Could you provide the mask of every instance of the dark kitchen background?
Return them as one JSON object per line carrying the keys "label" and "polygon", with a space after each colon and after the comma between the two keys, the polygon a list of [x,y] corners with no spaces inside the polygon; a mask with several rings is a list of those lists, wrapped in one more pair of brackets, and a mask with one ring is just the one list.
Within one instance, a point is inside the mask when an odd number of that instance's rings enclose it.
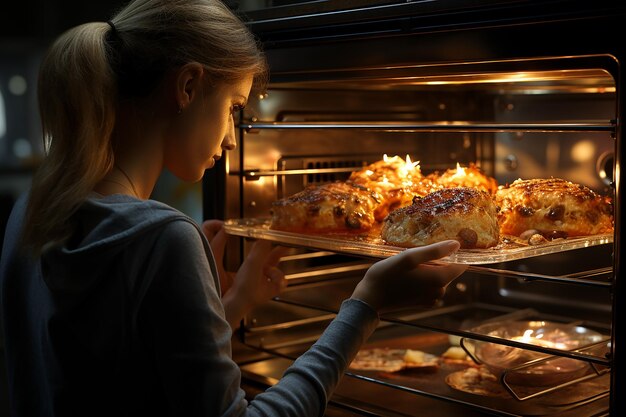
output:
{"label": "dark kitchen background", "polygon": [[[12,2],[11,10],[5,9],[0,14],[0,230],[4,233],[5,223],[14,199],[28,187],[32,173],[42,155],[42,142],[36,96],[36,81],[40,61],[47,47],[62,32],[74,26],[90,21],[105,21],[128,1],[118,0],[80,1],[76,0],[29,0]],[[155,191],[155,198],[165,200],[198,220],[201,215],[200,184],[187,185],[179,182],[166,173],[161,179]]]}
{"label": "dark kitchen background", "polygon": [[[53,40],[64,31],[79,24],[94,21],[105,21],[128,1],[124,0],[9,0],[1,2],[0,11],[0,233],[3,238],[7,219],[15,199],[28,189],[32,174],[42,156],[42,142],[36,95],[37,74],[42,55]],[[165,172],[154,191],[154,198],[165,201],[198,220],[201,215],[201,184],[187,184],[180,182]],[[0,332],[0,416],[8,415],[7,388],[3,338]]]}

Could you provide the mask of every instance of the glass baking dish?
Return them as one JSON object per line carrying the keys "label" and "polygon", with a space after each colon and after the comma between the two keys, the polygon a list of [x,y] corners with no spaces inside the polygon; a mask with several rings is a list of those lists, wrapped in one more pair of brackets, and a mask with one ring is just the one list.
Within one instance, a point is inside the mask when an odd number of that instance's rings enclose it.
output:
{"label": "glass baking dish", "polygon": [[[289,232],[270,229],[270,218],[244,218],[226,220],[224,226],[227,234],[249,238],[269,240],[289,246],[302,247],[360,256],[379,258],[385,258],[401,252],[404,248],[388,245],[376,234],[306,234]],[[462,249],[450,256],[443,258],[438,262],[468,264],[473,265],[497,263],[523,259],[594,246],[612,243],[614,238],[612,234],[602,234],[589,236],[557,239],[536,245],[524,244],[520,239],[501,237],[501,243],[494,247],[485,249]]]}

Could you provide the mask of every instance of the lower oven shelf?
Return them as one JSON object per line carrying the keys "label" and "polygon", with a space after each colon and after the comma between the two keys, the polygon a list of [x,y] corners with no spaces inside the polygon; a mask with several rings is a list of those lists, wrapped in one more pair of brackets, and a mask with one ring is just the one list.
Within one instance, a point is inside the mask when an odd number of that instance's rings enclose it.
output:
{"label": "lower oven shelf", "polygon": [[[382,416],[460,416],[467,417],[491,415],[508,416],[534,416],[587,417],[603,415],[608,412],[608,375],[603,375],[591,381],[582,382],[542,397],[522,402],[516,400],[512,397],[491,397],[466,393],[454,390],[445,383],[445,376],[461,369],[461,365],[442,366],[436,373],[391,376],[393,375],[374,371],[348,371],[332,399],[354,409],[363,410]],[[282,356],[241,365],[244,377],[261,380],[270,385],[276,383],[293,361]],[[384,340],[384,346],[417,346],[414,336],[410,341],[402,338]],[[432,345],[428,349],[435,351],[446,344]],[[383,346],[380,341],[366,347]]]}
{"label": "lower oven shelf", "polygon": [[[589,417],[606,414],[608,410],[610,378],[609,372],[596,374],[601,356],[590,358],[586,375],[589,379],[566,386],[550,387],[514,387],[516,393],[541,395],[521,400],[517,399],[497,380],[491,386],[499,385],[500,389],[487,394],[475,394],[453,388],[445,381],[448,375],[471,368],[478,369],[477,365],[470,361],[443,361],[442,354],[452,346],[458,345],[459,339],[457,335],[435,330],[438,320],[453,320],[449,310],[438,319],[419,316],[417,320],[422,324],[432,323],[421,329],[411,325],[412,319],[408,317],[403,320],[382,321],[363,349],[372,348],[406,349],[420,350],[439,358],[437,367],[428,371],[389,372],[349,369],[337,393],[341,400],[361,409],[386,410],[381,416],[405,416],[412,415],[429,416],[425,411],[437,410],[436,416],[461,416],[466,417],[475,415]],[[243,375],[254,376],[270,384],[277,382],[290,364],[310,346],[312,340],[305,341],[299,338],[292,338],[293,343],[253,345],[258,339],[251,337],[248,346],[270,353],[271,357],[242,365]],[[495,312],[483,306],[470,306],[460,310],[459,315],[480,317],[485,320],[488,314],[493,320]],[[507,313],[502,311],[494,317],[507,317],[511,319],[536,314],[533,310],[519,310]],[[295,329],[289,329],[293,337]],[[451,409],[444,412],[442,407]]]}
{"label": "lower oven shelf", "polygon": [[[396,389],[392,387],[378,384],[374,384],[369,381],[346,376],[341,381],[330,399],[329,405],[323,417],[352,417],[356,416],[377,417],[406,417],[410,416],[431,417],[453,417],[457,416],[468,417],[483,417],[494,414],[490,412],[483,412],[458,404],[450,402],[443,402],[439,400]],[[242,384],[247,393],[246,385],[251,384],[261,385],[266,388],[276,383],[287,368],[291,365],[292,361],[284,358],[274,358],[257,362],[242,365]],[[376,401],[371,400],[376,397]]]}

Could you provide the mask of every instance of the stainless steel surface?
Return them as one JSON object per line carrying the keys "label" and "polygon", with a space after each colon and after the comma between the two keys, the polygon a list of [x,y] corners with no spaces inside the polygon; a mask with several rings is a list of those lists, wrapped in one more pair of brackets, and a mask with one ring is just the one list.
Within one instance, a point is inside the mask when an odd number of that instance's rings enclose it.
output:
{"label": "stainless steel surface", "polygon": [[520,123],[516,124],[494,123],[476,123],[461,121],[447,121],[436,123],[388,123],[384,122],[370,123],[325,123],[321,122],[313,123],[284,123],[280,122],[264,123],[243,123],[238,127],[247,130],[270,129],[309,129],[318,130],[341,129],[355,129],[393,132],[398,131],[417,132],[421,131],[432,132],[504,132],[508,131],[521,132],[614,132],[614,125],[608,122],[604,123],[561,123],[557,124],[545,123]]}
{"label": "stainless steel surface", "polygon": [[[267,91],[251,99],[239,122],[239,152],[228,157],[223,178],[228,195],[223,216],[230,219],[267,217],[273,200],[295,193],[309,184],[345,179],[351,171],[386,155],[409,155],[427,174],[474,161],[502,185],[518,178],[562,177],[615,197],[616,231],[612,244],[490,265],[474,266],[449,289],[444,300],[432,310],[418,309],[386,315],[377,343],[399,343],[390,328],[401,327],[413,336],[431,332],[447,338],[478,337],[467,329],[503,315],[529,315],[561,322],[581,322],[612,337],[611,352],[608,356],[535,349],[610,368],[611,389],[581,401],[578,408],[556,411],[548,415],[573,416],[621,415],[616,391],[620,386],[616,370],[623,357],[624,326],[619,314],[623,288],[616,279],[622,269],[621,208],[623,91],[625,50],[618,39],[625,20],[623,7],[573,1],[549,2],[469,2],[393,5],[399,15],[376,15],[373,8],[339,13],[329,10],[319,15],[299,16],[289,13],[275,20],[265,15],[251,24],[264,40],[273,75]],[[276,358],[244,365],[245,375],[271,383],[279,376],[281,367],[312,344],[373,260],[324,250],[296,248],[282,264],[290,279],[287,291],[275,301],[248,316],[242,336],[245,343]],[[522,415],[528,412],[475,396],[456,397],[431,389],[417,389],[406,381],[387,381],[372,375],[367,378],[345,378],[335,400],[378,415],[417,415],[444,410],[446,415]],[[249,246],[245,239],[235,241],[228,252],[234,265]],[[349,17],[364,19],[342,28],[331,23]]]}

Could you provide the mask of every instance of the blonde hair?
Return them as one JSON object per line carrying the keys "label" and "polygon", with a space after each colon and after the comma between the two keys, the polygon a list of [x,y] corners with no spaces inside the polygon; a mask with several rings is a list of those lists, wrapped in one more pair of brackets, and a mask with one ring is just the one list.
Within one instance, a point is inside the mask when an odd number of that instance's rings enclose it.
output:
{"label": "blonde hair", "polygon": [[50,48],[40,67],[38,94],[46,156],[34,177],[24,223],[23,242],[36,253],[66,240],[72,234],[71,217],[95,186],[112,168],[114,161],[114,146],[111,142],[118,100],[146,97],[154,91],[167,71],[189,62],[198,62],[204,66],[211,80],[218,84],[237,81],[251,74],[258,80],[265,80],[267,73],[266,61],[254,37],[242,22],[219,0],[135,0],[122,9],[109,23],[89,23],[78,26],[62,34]]}

